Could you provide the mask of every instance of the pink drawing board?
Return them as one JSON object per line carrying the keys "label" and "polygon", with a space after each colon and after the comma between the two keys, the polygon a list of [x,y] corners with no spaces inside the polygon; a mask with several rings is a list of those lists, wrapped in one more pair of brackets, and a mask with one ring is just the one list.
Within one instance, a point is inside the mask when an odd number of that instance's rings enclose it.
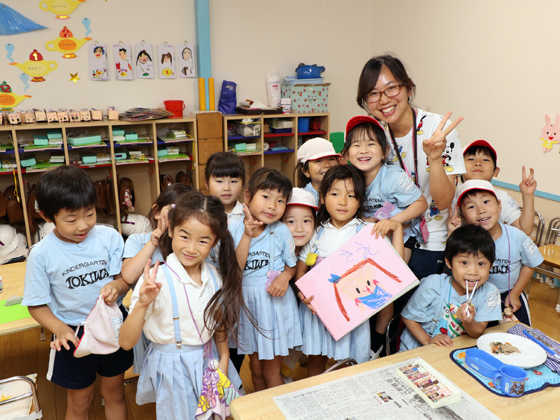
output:
{"label": "pink drawing board", "polygon": [[337,341],[387,305],[419,283],[416,277],[394,249],[388,239],[378,238],[370,234],[374,225],[368,225],[328,257],[315,266],[295,284],[305,296],[314,296],[312,304],[321,320]]}

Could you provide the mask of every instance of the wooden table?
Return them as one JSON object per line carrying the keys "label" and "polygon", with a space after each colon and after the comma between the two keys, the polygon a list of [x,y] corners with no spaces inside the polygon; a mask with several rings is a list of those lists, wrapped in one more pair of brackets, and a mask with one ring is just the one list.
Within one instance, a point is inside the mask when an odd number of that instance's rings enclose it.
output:
{"label": "wooden table", "polygon": [[[502,419],[536,419],[543,420],[552,419],[557,420],[560,415],[560,387],[549,387],[542,391],[517,398],[510,398],[497,396],[488,391],[473,378],[456,365],[448,356],[452,349],[430,345],[423,347],[343,369],[241,397],[234,400],[231,406],[231,413],[235,420],[276,420],[285,418],[272,399],[273,397],[300,390],[327,382],[407,360],[416,357],[422,358],[464,391]],[[462,336],[453,340],[455,349],[476,345],[476,340],[468,336]],[[503,332],[510,328],[515,323],[510,323],[489,329],[486,332]]]}
{"label": "wooden table", "polygon": [[[4,290],[0,297],[3,300],[8,299],[11,295],[23,296],[26,266],[26,262],[20,262],[0,266],[0,276],[2,277]],[[30,317],[22,320],[14,321],[8,323],[0,324],[0,335],[3,335],[27,330],[40,327],[40,324]]]}
{"label": "wooden table", "polygon": [[[543,265],[547,265],[556,268],[560,269],[560,246],[553,244],[543,246],[539,247],[539,251],[540,251],[544,259]],[[536,271],[540,273],[560,280],[560,273],[549,270],[540,266],[536,268]],[[556,311],[560,313],[560,294],[559,299],[556,307]]]}

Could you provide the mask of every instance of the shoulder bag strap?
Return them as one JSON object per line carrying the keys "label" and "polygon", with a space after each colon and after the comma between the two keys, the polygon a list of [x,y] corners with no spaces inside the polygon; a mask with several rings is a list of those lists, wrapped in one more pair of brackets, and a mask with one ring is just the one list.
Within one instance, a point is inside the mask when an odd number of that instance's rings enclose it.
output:
{"label": "shoulder bag strap", "polygon": [[174,324],[175,339],[177,348],[181,348],[181,332],[180,327],[178,306],[177,301],[173,280],[169,272],[168,265],[164,262],[163,267],[164,273],[168,284],[172,301],[173,320]]}

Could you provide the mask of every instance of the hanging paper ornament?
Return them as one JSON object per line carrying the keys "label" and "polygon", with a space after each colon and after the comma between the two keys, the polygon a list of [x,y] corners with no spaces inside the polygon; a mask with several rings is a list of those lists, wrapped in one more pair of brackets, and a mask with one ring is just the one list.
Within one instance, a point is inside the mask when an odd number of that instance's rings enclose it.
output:
{"label": "hanging paper ornament", "polygon": [[24,63],[20,63],[14,62],[9,64],[19,68],[25,73],[32,77],[33,77],[32,82],[41,82],[46,80],[41,76],[44,76],[58,67],[58,64],[54,61],[45,61],[41,53],[40,54],[35,48],[30,55],[29,60]]}
{"label": "hanging paper ornament", "polygon": [[176,69],[175,49],[174,45],[169,45],[166,41],[164,44],[160,44],[157,46],[158,56],[158,62],[160,74],[160,78],[165,79],[176,78],[175,67]]}
{"label": "hanging paper ornament", "polygon": [[194,50],[194,46],[186,42],[185,43],[178,45],[178,51],[181,51],[179,58],[179,71],[180,77],[185,78],[192,78],[196,77],[196,68]]}
{"label": "hanging paper ornament", "polygon": [[105,81],[109,79],[108,72],[107,57],[107,53],[106,44],[98,44],[97,42],[94,44],[88,44],[89,70],[89,76],[90,80],[101,81]]}
{"label": "hanging paper ornament", "polygon": [[33,31],[35,30],[46,29],[46,27],[37,24],[22,15],[10,7],[0,2],[0,35],[11,35]]}
{"label": "hanging paper ornament", "polygon": [[13,111],[13,107],[17,106],[19,103],[27,98],[32,98],[28,95],[17,95],[13,93],[11,88],[4,80],[0,86],[0,109],[3,111]]}
{"label": "hanging paper ornament", "polygon": [[131,45],[120,42],[119,44],[114,44],[113,48],[113,52],[115,61],[115,75],[116,80],[133,80],[133,75],[131,63],[130,58],[132,50]]}
{"label": "hanging paper ornament", "polygon": [[57,51],[63,54],[63,58],[73,58],[77,57],[74,53],[80,49],[84,43],[92,39],[93,38],[87,37],[80,40],[74,37],[71,31],[65,26],[64,26],[60,33],[59,37],[52,41],[48,41],[45,45],[46,49],[50,51]]}
{"label": "hanging paper ornament", "polygon": [[64,20],[70,18],[69,14],[71,14],[77,6],[86,0],[47,0],[39,2],[39,6],[43,11],[48,11],[55,14],[57,19]]}
{"label": "hanging paper ornament", "polygon": [[135,51],[136,77],[139,79],[149,79],[154,78],[155,69],[153,59],[154,56],[152,48],[152,44],[146,44],[143,40],[141,44],[135,44]]}
{"label": "hanging paper ornament", "polygon": [[92,32],[90,28],[91,22],[92,21],[88,18],[86,17],[82,19],[82,23],[84,26],[86,30],[85,36],[87,37],[91,32]]}
{"label": "hanging paper ornament", "polygon": [[15,48],[13,44],[9,43],[7,44],[6,44],[5,48],[8,53],[6,56],[6,58],[10,60],[13,64],[14,61],[12,57],[12,53],[14,52]]}

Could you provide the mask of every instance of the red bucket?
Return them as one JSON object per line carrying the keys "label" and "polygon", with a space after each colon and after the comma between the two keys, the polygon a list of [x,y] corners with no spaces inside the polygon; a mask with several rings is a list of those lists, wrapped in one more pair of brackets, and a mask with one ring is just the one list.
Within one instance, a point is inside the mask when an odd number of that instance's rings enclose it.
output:
{"label": "red bucket", "polygon": [[179,117],[180,119],[183,115],[183,111],[185,107],[184,101],[180,100],[168,100],[163,102],[166,110],[173,113],[175,117]]}

